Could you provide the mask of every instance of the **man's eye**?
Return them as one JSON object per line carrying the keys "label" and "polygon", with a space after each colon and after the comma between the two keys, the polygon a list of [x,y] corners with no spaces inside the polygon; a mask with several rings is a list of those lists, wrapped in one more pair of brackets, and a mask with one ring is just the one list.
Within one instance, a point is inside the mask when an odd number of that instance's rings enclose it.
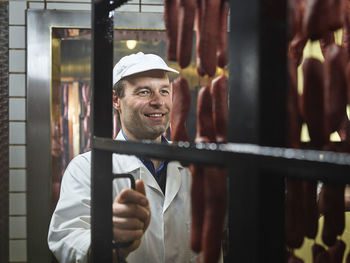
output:
{"label": "man's eye", "polygon": [[160,93],[164,95],[165,95],[169,94],[169,90],[161,90]]}
{"label": "man's eye", "polygon": [[139,91],[138,94],[141,95],[148,95],[150,92],[147,90],[141,90],[143,91]]}

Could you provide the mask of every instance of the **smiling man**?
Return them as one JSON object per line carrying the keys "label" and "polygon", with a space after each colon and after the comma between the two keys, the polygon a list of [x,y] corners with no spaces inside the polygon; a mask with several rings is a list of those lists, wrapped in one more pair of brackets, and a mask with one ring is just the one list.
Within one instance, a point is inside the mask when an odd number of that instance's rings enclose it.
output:
{"label": "smiling man", "polygon": [[[133,242],[130,246],[115,251],[119,256],[119,262],[126,260],[130,263],[137,262],[174,263],[195,262],[197,256],[190,251],[190,231],[191,227],[190,208],[190,197],[191,177],[188,170],[179,163],[144,159],[132,156],[113,154],[113,173],[131,173],[136,180],[136,190],[129,189],[127,180],[113,180],[113,237],[115,242]],[[169,126],[170,113],[172,108],[171,93],[171,88],[167,74],[170,72],[179,73],[166,65],[160,57],[152,54],[144,54],[140,52],[123,58],[117,63],[113,70],[113,108],[118,111],[122,130],[117,135],[117,140],[130,140],[137,141],[145,139],[158,142],[169,143],[162,135]],[[90,243],[90,152],[75,157],[66,169],[62,182],[60,199],[51,220],[48,238],[49,247],[60,262],[87,262]]]}

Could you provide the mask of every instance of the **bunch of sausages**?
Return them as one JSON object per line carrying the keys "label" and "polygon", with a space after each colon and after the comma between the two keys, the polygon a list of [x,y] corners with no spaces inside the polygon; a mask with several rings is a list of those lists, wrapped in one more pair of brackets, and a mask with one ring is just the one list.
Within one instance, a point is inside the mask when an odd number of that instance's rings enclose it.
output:
{"label": "bunch of sausages", "polygon": [[[196,32],[196,68],[201,80],[201,87],[198,93],[197,108],[196,143],[207,143],[211,142],[224,143],[227,139],[228,98],[227,79],[224,73],[213,80],[217,67],[225,68],[228,62],[227,53],[227,23],[229,7],[228,0],[164,0],[164,20],[166,27],[168,45],[167,60],[177,61],[182,70],[190,65],[194,27]],[[221,242],[226,212],[226,171],[221,168],[190,165],[192,176],[191,198],[192,216],[191,246],[194,251],[203,255],[203,263],[215,263],[219,260],[221,248]],[[186,121],[190,106],[191,99],[188,82],[181,74],[172,84],[172,94],[173,106],[171,116],[171,140],[177,142],[190,140],[186,129]],[[206,85],[202,85],[205,76],[209,76]]]}
{"label": "bunch of sausages", "polygon": [[[350,126],[346,111],[346,105],[350,103],[350,48],[349,43],[350,21],[350,2],[346,0],[288,0],[289,30],[289,50],[288,54],[289,60],[288,68],[289,72],[288,109],[288,141],[289,147],[348,152],[350,148]],[[343,233],[345,226],[345,216],[344,185],[323,183],[318,199],[317,190],[317,182],[288,179],[286,185],[287,190],[286,205],[286,243],[291,248],[299,248],[302,244],[305,237],[315,239],[318,229],[318,218],[321,213],[324,217],[324,225],[322,231],[322,242],[328,246],[327,250],[322,246],[315,243],[312,248],[313,262],[342,262],[346,244],[338,238]],[[322,62],[315,58],[308,58],[303,61],[303,50],[309,38],[312,41],[319,40],[322,52],[325,60]],[[303,122],[307,124],[310,138],[310,142],[306,144],[300,142],[301,127]],[[297,68],[302,62],[303,92],[300,96],[297,89]],[[341,46],[337,45],[334,38],[334,31],[343,28],[343,37]],[[330,134],[337,131],[342,139],[341,143],[333,143],[329,141]],[[288,262],[303,262],[294,255],[291,255]],[[347,257],[347,262],[350,262],[350,253]]]}

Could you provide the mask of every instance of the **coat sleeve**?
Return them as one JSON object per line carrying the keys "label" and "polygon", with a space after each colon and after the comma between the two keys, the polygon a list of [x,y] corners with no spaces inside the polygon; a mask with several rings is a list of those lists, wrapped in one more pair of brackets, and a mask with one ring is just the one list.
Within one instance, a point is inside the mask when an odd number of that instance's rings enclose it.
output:
{"label": "coat sleeve", "polygon": [[60,198],[51,219],[48,236],[48,244],[50,249],[61,263],[82,262],[87,262],[87,255],[91,240],[90,233],[90,153],[86,153],[78,156],[73,159],[67,168],[65,172],[62,180]]}

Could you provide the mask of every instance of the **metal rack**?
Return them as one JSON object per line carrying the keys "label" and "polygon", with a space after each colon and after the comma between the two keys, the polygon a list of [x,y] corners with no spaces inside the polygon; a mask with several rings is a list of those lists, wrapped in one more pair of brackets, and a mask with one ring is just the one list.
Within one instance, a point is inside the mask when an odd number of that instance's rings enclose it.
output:
{"label": "metal rack", "polygon": [[222,166],[227,168],[229,176],[229,250],[227,262],[285,262],[284,223],[284,181],[285,177],[292,177],[341,183],[350,183],[350,154],[284,148],[286,135],[286,89],[287,85],[286,58],[287,39],[286,16],[286,1],[253,0],[239,1],[230,0],[231,14],[230,29],[229,132],[229,143],[220,145],[214,144],[192,144],[164,145],[147,142],[125,142],[112,140],[112,107],[111,98],[113,55],[113,9],[127,1],[112,2],[101,0],[92,2],[92,39],[93,46],[92,73],[93,93],[92,116],[92,203],[91,254],[93,262],[112,262],[112,210],[111,194],[112,152],[168,160],[177,160],[190,163]]}

